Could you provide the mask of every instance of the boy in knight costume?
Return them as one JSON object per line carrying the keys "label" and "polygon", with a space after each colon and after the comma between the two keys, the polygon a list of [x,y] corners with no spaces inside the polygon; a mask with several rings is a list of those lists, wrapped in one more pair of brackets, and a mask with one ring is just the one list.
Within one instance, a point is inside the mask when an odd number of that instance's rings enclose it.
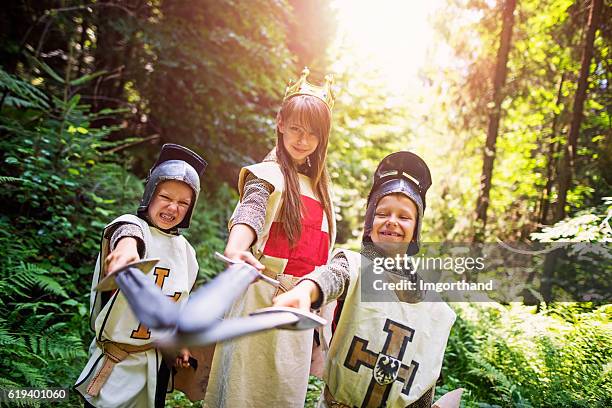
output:
{"label": "boy in knight costume", "polygon": [[[289,290],[302,277],[328,261],[335,237],[335,222],[329,188],[329,179],[326,167],[326,158],[333,103],[330,76],[323,86],[313,85],[306,80],[309,72],[305,69],[300,80],[286,89],[285,97],[277,118],[277,146],[263,162],[243,168],[240,173],[238,187],[240,200],[229,223],[230,234],[224,254],[231,259],[245,261],[281,283],[280,291]],[[271,331],[216,345],[204,406],[212,408],[275,407],[303,407],[312,357],[313,330],[306,330],[301,332]],[[271,306],[273,297],[279,292],[262,281],[251,284],[243,297],[234,304],[226,317],[241,317],[258,309]]]}
{"label": "boy in knight costume", "polygon": [[[148,329],[136,319],[121,291],[110,292],[100,292],[93,290],[104,276],[142,258],[160,258],[159,264],[147,275],[168,296],[178,303],[185,303],[197,277],[198,267],[194,249],[179,232],[179,228],[188,228],[200,190],[200,180],[207,163],[197,154],[186,148],[173,144],[164,144],[158,159],[149,172],[143,196],[136,215],[127,214],[119,217],[105,227],[101,242],[101,250],[97,260],[93,278],[90,305],[90,324],[95,333],[95,337],[90,347],[90,358],[75,386],[85,400],[85,406],[106,407],[163,407],[170,370],[162,360],[162,354],[152,345],[163,333]],[[188,359],[188,352],[182,351],[179,364],[184,367]]]}
{"label": "boy in knight costume", "polygon": [[[431,407],[437,379],[440,373],[445,347],[456,314],[440,299],[433,301],[421,292],[389,291],[384,293],[390,298],[383,302],[362,301],[362,273],[373,273],[361,268],[378,258],[393,258],[397,255],[415,255],[419,250],[419,238],[425,206],[425,194],[431,183],[431,175],[425,162],[415,154],[408,152],[396,152],[386,157],[378,166],[367,202],[362,254],[346,250],[337,250],[329,264],[306,276],[292,291],[278,296],[275,300],[275,306],[289,306],[307,309],[316,308],[340,296],[342,308],[335,313],[335,327],[328,354],[323,378],[326,384],[319,407]],[[382,276],[391,283],[403,277],[416,282],[416,276],[399,269],[386,269]]]}

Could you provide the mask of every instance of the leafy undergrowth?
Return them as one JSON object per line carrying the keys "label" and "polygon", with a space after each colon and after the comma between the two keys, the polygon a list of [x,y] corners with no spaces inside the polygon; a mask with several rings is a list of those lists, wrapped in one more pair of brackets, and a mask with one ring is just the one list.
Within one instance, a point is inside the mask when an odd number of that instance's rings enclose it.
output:
{"label": "leafy undergrowth", "polygon": [[536,313],[536,307],[514,304],[507,306],[491,304],[453,304],[458,316],[447,346],[443,371],[444,381],[442,386],[437,387],[437,396],[459,387],[466,389],[462,401],[463,407],[607,407],[612,405],[612,327],[610,320],[612,305],[596,306],[583,303],[553,304]]}

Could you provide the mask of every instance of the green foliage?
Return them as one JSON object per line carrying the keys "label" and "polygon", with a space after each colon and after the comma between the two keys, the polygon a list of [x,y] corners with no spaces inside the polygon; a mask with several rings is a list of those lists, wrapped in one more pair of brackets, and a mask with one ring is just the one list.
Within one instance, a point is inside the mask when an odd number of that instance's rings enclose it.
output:
{"label": "green foliage", "polygon": [[117,157],[102,152],[109,145],[103,140],[113,128],[95,128],[90,122],[96,118],[76,95],[67,100],[55,97],[0,69],[0,92],[7,92],[0,119],[2,180],[1,199],[4,204],[0,222],[0,244],[4,254],[0,261],[0,269],[4,272],[0,280],[1,299],[0,328],[0,385],[19,387],[70,387],[77,378],[86,356],[85,344],[91,336],[86,323],[88,311],[86,306],[92,268],[98,248],[98,239],[102,226],[114,216],[134,207],[140,195],[140,183],[117,163]]}
{"label": "green foliage", "polygon": [[205,190],[200,194],[190,228],[185,232],[185,236],[195,248],[199,266],[199,278],[196,285],[204,283],[212,278],[225,267],[224,263],[214,259],[214,251],[223,253],[229,232],[227,228],[227,222],[230,218],[234,203],[238,203],[238,194],[226,184],[222,184],[214,194]]}
{"label": "green foliage", "polygon": [[0,82],[3,92],[7,92],[7,96],[4,102],[7,106],[11,106],[25,108],[31,108],[48,109],[49,107],[46,95],[38,89],[30,84],[15,77],[0,69]]}
{"label": "green foliage", "polygon": [[552,242],[556,241],[573,242],[612,242],[612,228],[610,223],[612,218],[612,197],[604,197],[603,201],[600,205],[577,212],[574,216],[560,221],[552,226],[543,228],[541,232],[532,233],[530,238],[542,242]]}
{"label": "green foliage", "polygon": [[[505,87],[490,196],[486,238],[491,239],[524,240],[541,225],[551,224],[557,197],[558,173],[573,111],[572,103],[579,73],[583,32],[590,2],[582,3],[565,0],[529,1],[518,1],[508,64],[508,79]],[[438,95],[434,106],[442,112],[442,130],[440,155],[445,158],[433,165],[442,169],[444,205],[434,212],[437,235],[455,239],[468,238],[475,227],[473,214],[482,164],[483,148],[491,99],[493,73],[501,27],[500,8],[505,2],[460,1],[448,0],[436,17],[436,27],[446,45],[452,48],[453,60],[443,71],[435,64],[427,69],[428,76],[434,84],[432,91]],[[610,192],[609,168],[610,146],[609,72],[610,52],[609,20],[605,11],[595,44],[595,53],[576,160],[573,168],[574,182],[568,194],[569,214],[594,205]]]}
{"label": "green foliage", "polygon": [[309,380],[304,408],[314,408],[318,406],[318,402],[321,395],[322,395],[325,384],[322,380],[317,377],[310,375]]}
{"label": "green foliage", "polygon": [[[378,81],[372,72],[357,72],[352,64],[347,64],[346,72],[337,72],[335,78],[336,83],[344,84],[338,93],[333,116],[334,121],[328,149],[328,167],[332,183],[337,220],[337,235],[336,242],[346,247],[358,248],[361,237],[366,206],[366,199],[370,189],[373,173],[381,159],[390,153],[399,149],[406,149],[405,144],[412,140],[402,128],[411,115],[400,106],[388,106],[386,102],[390,95]],[[337,58],[348,58],[340,53]]]}
{"label": "green foliage", "polygon": [[[444,384],[436,389],[438,396],[457,387],[466,388],[461,406],[472,407],[608,407],[612,401],[612,375],[609,356],[612,352],[612,326],[610,322],[612,308],[608,305],[593,309],[578,309],[575,304],[558,304],[537,314],[536,308],[519,305],[504,306],[493,304],[455,304],[455,309],[458,314],[446,351],[443,370]],[[565,311],[573,316],[571,323],[559,317]]]}
{"label": "green foliage", "polygon": [[609,249],[612,241],[612,229],[610,223],[612,216],[612,200],[606,196],[601,204],[578,212],[573,216],[560,221],[552,226],[543,228],[541,232],[532,233],[531,238],[537,241],[550,243],[566,250],[558,249],[547,254],[543,276],[548,278],[541,280],[540,291],[548,302],[551,295],[556,299],[561,300],[568,299],[567,294],[571,300],[600,301],[608,301],[611,288],[610,283],[610,273],[612,269],[612,254]]}
{"label": "green foliage", "polygon": [[[154,132],[161,134],[163,140],[185,144],[215,154],[207,156],[211,169],[220,173],[224,181],[232,181],[222,169],[258,159],[264,156],[273,144],[274,119],[286,80],[292,77],[295,68],[287,47],[287,25],[291,17],[292,9],[286,0],[271,2],[260,0],[245,2],[198,0],[189,4],[166,1],[148,3],[145,13],[135,17],[117,12],[117,17],[123,24],[112,23],[107,29],[117,37],[116,46],[132,45],[125,50],[132,54],[133,64],[129,64],[129,76],[126,80],[130,96],[139,112],[149,118],[145,124]],[[242,146],[237,151],[233,146]]]}
{"label": "green foliage", "polygon": [[[438,395],[461,386],[466,389],[463,400],[466,406],[479,406],[552,407],[608,407],[612,402],[612,374],[610,356],[612,352],[612,305],[598,306],[591,303],[554,303],[538,308],[514,304],[507,306],[492,304],[454,304],[458,315],[447,347],[443,371],[445,380],[443,386],[437,388]],[[561,241],[578,242],[610,242],[612,235],[609,222],[611,214],[610,198],[606,198],[600,205],[583,211],[540,232],[531,234],[533,238],[543,242]],[[584,270],[573,267],[564,272],[562,268],[557,271],[558,279],[574,279],[578,283],[581,275],[592,278],[594,269],[604,264],[596,264]],[[584,288],[576,292],[587,292]]]}
{"label": "green foliage", "polygon": [[165,407],[172,408],[182,408],[201,407],[203,403],[199,402],[192,402],[188,399],[186,395],[180,391],[174,391],[166,397],[165,403]]}
{"label": "green foliage", "polygon": [[[92,335],[88,326],[88,298],[90,281],[101,232],[105,224],[122,213],[134,213],[142,192],[142,183],[118,164],[120,158],[108,152],[119,145],[105,140],[115,128],[91,126],[91,122],[101,115],[89,113],[89,107],[81,104],[78,95],[66,101],[52,96],[48,97],[43,91],[0,69],[0,90],[9,92],[0,119],[2,157],[1,197],[5,205],[0,219],[0,245],[6,253],[0,261],[0,269],[6,272],[0,280],[2,311],[0,315],[0,359],[0,384],[5,386],[70,387],[75,381],[85,363],[86,352],[85,345]],[[188,237],[195,246],[204,281],[213,276],[224,266],[211,258],[214,251],[222,251],[227,236],[225,225],[232,209],[226,204],[237,202],[237,195],[226,185],[221,185],[216,194],[205,192],[201,195]]]}

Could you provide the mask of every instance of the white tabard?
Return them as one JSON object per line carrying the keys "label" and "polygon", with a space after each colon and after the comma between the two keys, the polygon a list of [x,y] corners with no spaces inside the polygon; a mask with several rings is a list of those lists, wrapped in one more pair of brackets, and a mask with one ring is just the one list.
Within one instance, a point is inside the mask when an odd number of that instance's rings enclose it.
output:
{"label": "white tabard", "polygon": [[[104,233],[93,278],[90,305],[90,324],[95,333],[95,337],[90,346],[90,358],[78,379],[75,387],[89,403],[97,407],[154,407],[158,371],[162,360],[161,353],[154,348],[146,351],[129,354],[126,359],[115,365],[110,375],[97,396],[92,396],[87,393],[87,387],[103,365],[104,355],[97,342],[109,341],[136,346],[148,345],[165,333],[161,331],[150,330],[139,322],[133,314],[126,299],[120,291],[115,291],[106,302],[102,305],[102,294],[93,289],[104,275],[101,271],[101,265],[109,252],[109,240]],[[160,258],[160,262],[146,276],[157,284],[167,296],[180,303],[186,302],[197,277],[198,267],[194,249],[183,236],[167,234],[147,224],[144,220],[132,215],[123,215],[107,225],[104,232],[120,223],[131,223],[140,226],[144,234],[145,250],[144,258]]]}
{"label": "white tabard", "polygon": [[404,303],[395,298],[387,302],[361,302],[361,254],[346,250],[341,250],[347,258],[351,276],[342,311],[332,339],[324,374],[324,379],[334,399],[349,406],[403,408],[416,401],[435,384],[439,376],[448,337],[456,316],[447,304],[440,300],[434,302],[426,300],[418,303]]}

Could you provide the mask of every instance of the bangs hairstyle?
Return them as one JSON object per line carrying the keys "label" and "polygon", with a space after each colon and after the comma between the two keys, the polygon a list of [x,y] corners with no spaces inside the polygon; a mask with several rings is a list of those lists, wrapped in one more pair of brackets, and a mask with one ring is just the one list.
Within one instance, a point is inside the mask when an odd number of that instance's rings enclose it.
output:
{"label": "bangs hairstyle", "polygon": [[[290,119],[297,124],[305,127],[315,133],[318,139],[317,149],[310,156],[310,166],[304,173],[311,178],[313,191],[323,207],[328,222],[330,242],[333,235],[332,208],[329,190],[329,177],[326,167],[326,159],[328,143],[331,127],[331,112],[325,103],[318,98],[310,95],[296,95],[284,101],[277,116],[285,123]],[[301,201],[297,166],[294,163],[290,155],[285,148],[282,139],[283,135],[277,127],[277,159],[284,177],[286,187],[282,194],[282,205],[280,211],[280,220],[289,241],[290,247],[294,247],[301,237],[301,220],[304,209]]]}

